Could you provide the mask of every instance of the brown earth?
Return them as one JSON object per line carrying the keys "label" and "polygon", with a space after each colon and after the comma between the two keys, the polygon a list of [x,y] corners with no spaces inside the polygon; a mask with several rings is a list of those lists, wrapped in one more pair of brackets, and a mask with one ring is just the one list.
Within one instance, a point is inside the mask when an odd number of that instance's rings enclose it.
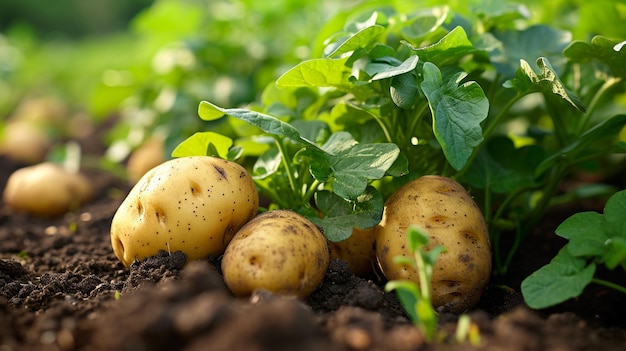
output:
{"label": "brown earth", "polygon": [[[225,287],[219,268],[219,256],[187,264],[184,254],[164,252],[126,269],[114,256],[109,239],[110,221],[130,186],[106,173],[91,170],[88,174],[98,190],[96,199],[77,212],[56,220],[43,220],[12,212],[4,204],[0,210],[0,351],[23,350],[322,350],[620,350],[626,349],[626,296],[597,286],[590,286],[581,297],[549,310],[534,311],[525,306],[518,289],[522,279],[549,261],[563,244],[552,232],[558,223],[574,212],[585,209],[585,204],[554,210],[524,243],[507,276],[493,280],[478,306],[468,313],[481,332],[479,345],[454,342],[453,337],[458,316],[441,311],[440,326],[443,338],[440,342],[427,344],[420,333],[410,324],[395,295],[383,291],[384,282],[375,276],[360,278],[352,274],[341,261],[333,262],[321,286],[308,299],[301,301],[260,292],[248,299],[234,298]],[[9,174],[21,165],[0,157],[0,190],[4,187]],[[625,284],[623,272],[602,272],[614,275],[609,278]]]}

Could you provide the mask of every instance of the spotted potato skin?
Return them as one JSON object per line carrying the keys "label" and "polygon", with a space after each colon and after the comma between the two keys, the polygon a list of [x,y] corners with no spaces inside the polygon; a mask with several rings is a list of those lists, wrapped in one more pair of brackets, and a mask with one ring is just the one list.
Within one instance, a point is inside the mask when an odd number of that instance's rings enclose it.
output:
{"label": "spotted potato skin", "polygon": [[225,251],[222,262],[222,271],[226,284],[235,296],[247,296],[259,288],[279,294],[303,298],[311,294],[323,280],[330,262],[330,253],[327,239],[312,222],[295,212],[288,210],[276,210],[261,213],[239,230]]}
{"label": "spotted potato skin", "polygon": [[482,213],[467,191],[457,182],[449,178],[437,176],[423,176],[406,184],[389,197],[385,204],[382,220],[376,228],[376,254],[379,266],[388,280],[408,279],[418,283],[418,276],[414,267],[396,265],[392,258],[398,255],[412,257],[406,244],[407,229],[412,225],[416,225],[425,231],[431,237],[427,249],[440,244],[446,249],[439,257],[435,265],[431,281],[433,289],[432,301],[434,306],[456,312],[462,312],[477,304],[490,278],[492,265],[491,250],[488,231]]}
{"label": "spotted potato skin", "polygon": [[111,241],[114,252],[124,265],[128,266],[135,260],[140,260],[155,254],[160,250],[184,252],[189,260],[203,259],[211,255],[221,255],[238,229],[256,215],[259,203],[258,193],[255,184],[248,172],[237,163],[209,156],[193,156],[169,160],[148,171],[133,187],[114,215],[111,226]]}

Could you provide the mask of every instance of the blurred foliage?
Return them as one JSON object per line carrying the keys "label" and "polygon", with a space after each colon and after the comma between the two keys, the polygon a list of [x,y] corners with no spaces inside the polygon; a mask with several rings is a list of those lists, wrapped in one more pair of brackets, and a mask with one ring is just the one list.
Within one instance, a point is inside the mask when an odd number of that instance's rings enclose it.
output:
{"label": "blurred foliage", "polygon": [[[600,34],[611,37],[626,38],[626,27],[621,25],[626,17],[626,1],[597,0],[593,2],[574,0],[509,2],[492,0],[449,1],[429,0],[416,2],[394,1],[282,0],[269,2],[246,0],[173,0],[139,1],[103,0],[96,3],[73,0],[56,0],[54,6],[43,6],[35,0],[3,1],[0,9],[0,117],[7,118],[23,100],[39,96],[53,96],[65,102],[69,110],[86,112],[96,124],[113,115],[119,116],[119,123],[105,141],[112,146],[107,156],[118,162],[154,132],[167,136],[167,154],[183,139],[198,130],[207,129],[197,117],[198,102],[207,100],[223,106],[239,106],[258,101],[263,90],[286,70],[302,60],[321,56],[325,41],[359,8],[388,5],[406,13],[431,6],[445,4],[458,13],[481,17],[491,13],[491,19],[515,27],[519,18],[505,18],[512,6],[521,10],[517,13],[526,14],[525,23],[549,23],[554,27],[570,31],[573,39],[589,40],[593,35]],[[211,129],[227,133],[228,125],[212,125]],[[500,11],[504,16],[494,16]]]}

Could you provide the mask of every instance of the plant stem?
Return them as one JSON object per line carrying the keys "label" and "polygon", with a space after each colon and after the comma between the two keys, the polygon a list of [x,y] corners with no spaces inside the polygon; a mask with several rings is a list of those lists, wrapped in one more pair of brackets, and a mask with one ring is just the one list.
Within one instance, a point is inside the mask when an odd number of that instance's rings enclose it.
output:
{"label": "plant stem", "polygon": [[623,293],[626,294],[626,287],[598,278],[593,278],[591,282],[608,287]]}
{"label": "plant stem", "polygon": [[622,81],[621,78],[611,77],[603,83],[603,84],[594,95],[584,116],[584,117],[578,127],[577,131],[577,135],[581,134],[586,130],[591,118],[593,114],[597,108],[598,104],[602,97],[609,89],[618,84]]}
{"label": "plant stem", "polygon": [[414,254],[419,281],[419,288],[421,292],[422,298],[430,303],[431,299],[430,296],[431,295],[430,288],[430,281],[427,275],[426,270],[426,265],[419,249]]}
{"label": "plant stem", "polygon": [[281,155],[282,162],[286,172],[289,182],[292,193],[296,194],[296,193],[300,194],[300,190],[296,186],[296,182],[293,171],[291,167],[291,164],[287,158],[285,147],[282,140],[278,138],[275,138],[276,144],[278,148]]}

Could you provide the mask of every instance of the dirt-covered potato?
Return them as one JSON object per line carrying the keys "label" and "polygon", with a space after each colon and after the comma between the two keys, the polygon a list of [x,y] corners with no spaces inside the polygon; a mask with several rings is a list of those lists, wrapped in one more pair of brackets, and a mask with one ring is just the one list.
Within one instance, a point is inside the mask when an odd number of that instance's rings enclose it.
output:
{"label": "dirt-covered potato", "polygon": [[431,239],[427,249],[437,245],[443,245],[447,251],[440,255],[435,265],[432,277],[432,301],[435,308],[442,307],[457,312],[462,312],[474,306],[478,302],[491,274],[491,250],[488,232],[482,213],[466,190],[457,182],[449,178],[437,176],[425,176],[407,183],[386,200],[382,221],[376,228],[376,254],[381,269],[388,280],[408,279],[418,283],[417,271],[412,267],[401,266],[392,261],[395,256],[413,257],[407,247],[406,229],[415,224],[425,231]]}
{"label": "dirt-covered potato", "polygon": [[350,269],[355,275],[362,277],[369,275],[373,272],[373,268],[376,263],[375,246],[375,227],[364,229],[354,227],[351,237],[343,241],[330,243],[331,247],[331,259],[340,259],[347,262]]}
{"label": "dirt-covered potato", "polygon": [[111,225],[111,240],[113,249],[117,257],[128,267],[135,259],[140,260],[155,254],[160,250],[185,252],[189,260],[203,259],[211,255],[221,255],[237,230],[256,215],[259,202],[257,189],[249,173],[240,164],[205,155],[173,159],[165,162],[148,171],[133,187],[116,212]]}
{"label": "dirt-covered potato", "polygon": [[322,281],[328,268],[330,257],[328,241],[319,229],[306,218],[292,211],[286,210],[275,210],[261,213],[239,230],[225,251],[222,262],[222,271],[227,285],[235,296],[247,296],[257,289],[262,289],[288,296],[305,297],[311,294]]}
{"label": "dirt-covered potato", "polygon": [[91,198],[92,186],[85,176],[79,173],[71,172],[56,164],[46,162],[16,170],[9,178],[3,193],[3,200],[6,205],[15,210],[31,214],[40,217],[56,217],[78,208]]}

